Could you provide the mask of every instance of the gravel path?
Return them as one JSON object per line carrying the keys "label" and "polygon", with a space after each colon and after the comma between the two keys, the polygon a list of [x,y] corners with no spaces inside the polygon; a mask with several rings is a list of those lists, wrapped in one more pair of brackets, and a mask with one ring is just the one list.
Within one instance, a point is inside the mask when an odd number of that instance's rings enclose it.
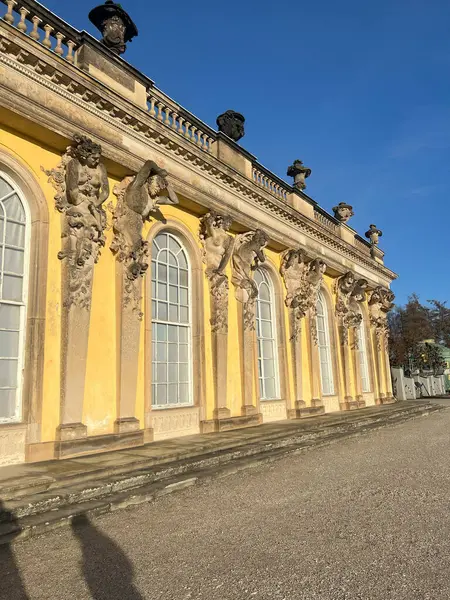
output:
{"label": "gravel path", "polygon": [[91,523],[77,523],[72,528],[11,547],[0,547],[0,598],[7,600],[186,600],[190,599],[225,600],[250,599],[391,600],[449,600],[450,592],[450,409],[436,414],[311,451],[171,495],[147,505],[99,518]]}

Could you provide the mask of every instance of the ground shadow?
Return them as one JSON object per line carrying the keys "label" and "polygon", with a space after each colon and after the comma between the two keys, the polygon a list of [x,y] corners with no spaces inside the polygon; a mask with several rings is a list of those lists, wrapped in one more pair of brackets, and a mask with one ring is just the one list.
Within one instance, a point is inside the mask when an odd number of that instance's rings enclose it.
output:
{"label": "ground shadow", "polygon": [[29,600],[15,557],[12,547],[12,542],[20,533],[20,528],[16,519],[12,512],[7,510],[2,500],[0,500],[0,524],[5,528],[10,529],[8,536],[9,542],[0,545],[0,597],[10,600]]}
{"label": "ground shadow", "polygon": [[71,525],[74,533],[78,539],[82,550],[82,567],[83,575],[93,600],[145,600],[133,584],[134,574],[133,565],[126,555],[114,541],[99,531],[90,521],[88,517],[81,515],[73,518]]}

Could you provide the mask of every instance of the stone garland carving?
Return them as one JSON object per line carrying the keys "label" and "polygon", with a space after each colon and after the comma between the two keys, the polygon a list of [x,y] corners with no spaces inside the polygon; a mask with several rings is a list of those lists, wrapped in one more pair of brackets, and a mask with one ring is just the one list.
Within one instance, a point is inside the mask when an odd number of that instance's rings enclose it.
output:
{"label": "stone garland carving", "polygon": [[125,177],[113,190],[117,198],[117,203],[113,213],[113,227],[114,237],[110,247],[111,251],[116,255],[118,261],[124,264],[126,277],[125,277],[123,301],[125,307],[130,304],[141,319],[142,315],[140,310],[141,296],[139,278],[143,277],[149,266],[148,258],[149,252],[148,243],[142,239],[142,231],[144,222],[149,220],[151,214],[157,211],[159,205],[173,205],[178,204],[178,198],[167,180],[167,172],[152,161],[147,161],[136,175]]}
{"label": "stone garland carving", "polygon": [[394,294],[391,291],[378,286],[372,293],[369,299],[370,322],[375,331],[378,350],[387,349],[389,336],[389,330],[387,320],[387,314],[393,307]]}
{"label": "stone garland carving", "polygon": [[200,230],[199,235],[203,250],[203,261],[207,267],[205,273],[209,282],[212,299],[211,320],[212,332],[226,333],[228,329],[228,299],[229,285],[228,278],[224,272],[233,252],[234,239],[228,232],[232,223],[232,218],[228,216],[222,216],[212,211],[200,219]]}
{"label": "stone garland carving", "polygon": [[56,190],[55,201],[55,208],[65,216],[62,234],[63,246],[58,255],[59,260],[67,260],[68,270],[68,287],[65,304],[68,308],[73,304],[87,310],[90,308],[94,264],[98,262],[101,248],[105,245],[106,214],[102,206],[109,195],[109,185],[105,166],[101,162],[101,147],[84,136],[75,134],[72,145],[68,147],[59,164],[55,169],[43,170]]}
{"label": "stone garland carving", "polygon": [[[336,280],[336,313],[341,330],[341,337],[343,346],[348,344],[348,334],[350,329],[359,327],[362,320],[362,315],[360,305],[365,300],[365,293],[368,283],[365,279],[356,280],[354,274],[350,271]],[[355,342],[355,349],[359,345],[356,337]]]}
{"label": "stone garland carving", "polygon": [[257,229],[258,230],[236,235],[232,256],[232,265],[233,271],[232,278],[232,282],[236,288],[235,296],[237,300],[244,304],[244,330],[255,330],[255,302],[258,295],[258,289],[253,279],[253,271],[257,268],[259,264],[265,262],[264,248],[266,247],[269,239],[267,235],[264,231]]}
{"label": "stone garland carving", "polygon": [[282,256],[282,260],[280,270],[284,280],[287,292],[285,302],[286,306],[292,309],[293,317],[293,322],[292,339],[297,340],[299,335],[301,319],[310,311],[311,323],[311,329],[313,340],[317,345],[317,331],[316,322],[317,302],[321,284],[323,279],[323,275],[326,269],[326,265],[321,259],[316,259],[306,264],[306,254],[300,249],[295,250],[291,249],[284,252]]}

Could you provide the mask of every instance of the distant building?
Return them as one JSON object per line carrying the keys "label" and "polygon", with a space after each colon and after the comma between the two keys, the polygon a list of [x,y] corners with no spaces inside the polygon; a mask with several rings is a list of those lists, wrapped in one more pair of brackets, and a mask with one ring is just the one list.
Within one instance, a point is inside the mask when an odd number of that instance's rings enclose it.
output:
{"label": "distant building", "polygon": [[[297,159],[289,168],[292,185],[273,174],[236,142],[244,135],[244,116],[231,110],[219,115],[217,132],[158,89],[152,81],[118,56],[138,31],[123,9],[109,1],[90,14],[104,35],[102,42],[75,29],[34,0],[4,0],[0,32],[0,464],[68,457],[134,446],[171,437],[258,425],[265,422],[393,402],[388,352],[386,316],[394,300],[389,288],[396,275],[384,265],[384,252],[377,246],[381,232],[372,224],[365,241],[347,223],[353,207],[342,202],[331,216],[304,192],[312,170]],[[264,124],[268,145],[280,111]],[[190,69],[181,59],[165,68]],[[107,22],[111,15],[123,20],[124,28]],[[164,61],[164,52],[155,48],[151,58]],[[203,92],[215,96],[207,81]]]}

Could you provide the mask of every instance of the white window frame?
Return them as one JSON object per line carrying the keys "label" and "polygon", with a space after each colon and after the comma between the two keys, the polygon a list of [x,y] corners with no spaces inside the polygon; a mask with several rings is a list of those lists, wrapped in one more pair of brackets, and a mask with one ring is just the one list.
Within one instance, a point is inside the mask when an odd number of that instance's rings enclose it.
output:
{"label": "white window frame", "polygon": [[[319,360],[321,380],[321,388],[323,396],[335,396],[335,388],[333,366],[331,352],[331,347],[329,325],[329,319],[328,306],[324,295],[322,291],[320,291],[318,297],[317,304],[322,306],[322,315],[319,315],[319,310],[317,305],[316,321],[318,340],[317,342],[318,346]],[[326,365],[327,369],[328,380],[330,384],[330,391],[324,392],[324,375],[322,365],[320,349],[324,347],[327,361]],[[318,318],[319,316],[323,317],[324,323],[324,329],[323,331],[325,339],[325,345],[320,345],[319,326]]]}
{"label": "white window frame", "polygon": [[[192,269],[191,262],[188,250],[183,242],[182,237],[172,231],[163,229],[157,232],[151,241],[152,246],[151,267],[150,296],[150,315],[152,330],[152,345],[151,354],[152,376],[152,385],[151,404],[152,410],[165,410],[194,406],[193,381],[193,337],[192,333],[193,325],[192,296]],[[188,275],[188,311],[189,321],[187,325],[179,322],[165,321],[157,318],[153,318],[153,304],[152,285],[153,261],[157,261],[153,254],[153,242],[161,235],[167,235],[175,240],[181,247],[186,259]],[[153,384],[155,383],[153,375],[154,369],[153,365],[158,363],[154,361],[153,352],[153,324],[173,325],[186,328],[188,332],[188,370],[189,374],[188,389],[188,401],[183,403],[169,403],[162,405],[154,404],[154,395]],[[169,247],[164,249],[169,252]],[[158,278],[154,279],[158,284]]]}
{"label": "white window frame", "polygon": [[357,331],[358,341],[358,355],[360,372],[361,386],[362,393],[371,393],[371,386],[369,370],[368,366],[368,362],[367,343],[365,331],[365,324],[364,319],[362,319],[359,326]]}
{"label": "white window frame", "polygon": [[[259,284],[258,287],[258,296],[256,300],[256,309],[255,313],[257,337],[257,344],[258,362],[261,362],[261,377],[258,369],[258,376],[260,395],[260,400],[264,402],[279,400],[281,396],[280,387],[279,367],[278,344],[278,336],[276,318],[276,305],[275,292],[272,278],[265,268],[258,268],[256,272],[261,273],[263,281],[268,287],[269,291],[270,319],[272,330],[272,338],[267,338],[258,336],[258,331],[262,332],[261,319],[258,315],[261,315],[259,304],[260,300],[259,295]],[[274,397],[269,398],[265,397],[265,382],[266,378],[264,375],[264,358],[260,356],[259,349],[259,345],[260,341],[271,341],[273,348],[274,374],[275,384],[275,392]]]}
{"label": "white window frame", "polygon": [[[22,190],[12,178],[0,168],[0,179],[2,179],[11,186],[21,202],[25,215],[25,233],[24,256],[24,264],[22,294],[22,302],[0,299],[0,303],[6,305],[18,306],[21,308],[20,313],[18,363],[16,405],[15,414],[9,418],[0,418],[0,424],[19,423],[23,421],[23,396],[24,376],[27,314],[30,259],[31,225],[31,213],[27,202]],[[2,281],[4,274],[4,254],[0,268],[0,276]],[[1,247],[4,247],[6,236],[6,224],[4,220],[4,227],[2,243]]]}

